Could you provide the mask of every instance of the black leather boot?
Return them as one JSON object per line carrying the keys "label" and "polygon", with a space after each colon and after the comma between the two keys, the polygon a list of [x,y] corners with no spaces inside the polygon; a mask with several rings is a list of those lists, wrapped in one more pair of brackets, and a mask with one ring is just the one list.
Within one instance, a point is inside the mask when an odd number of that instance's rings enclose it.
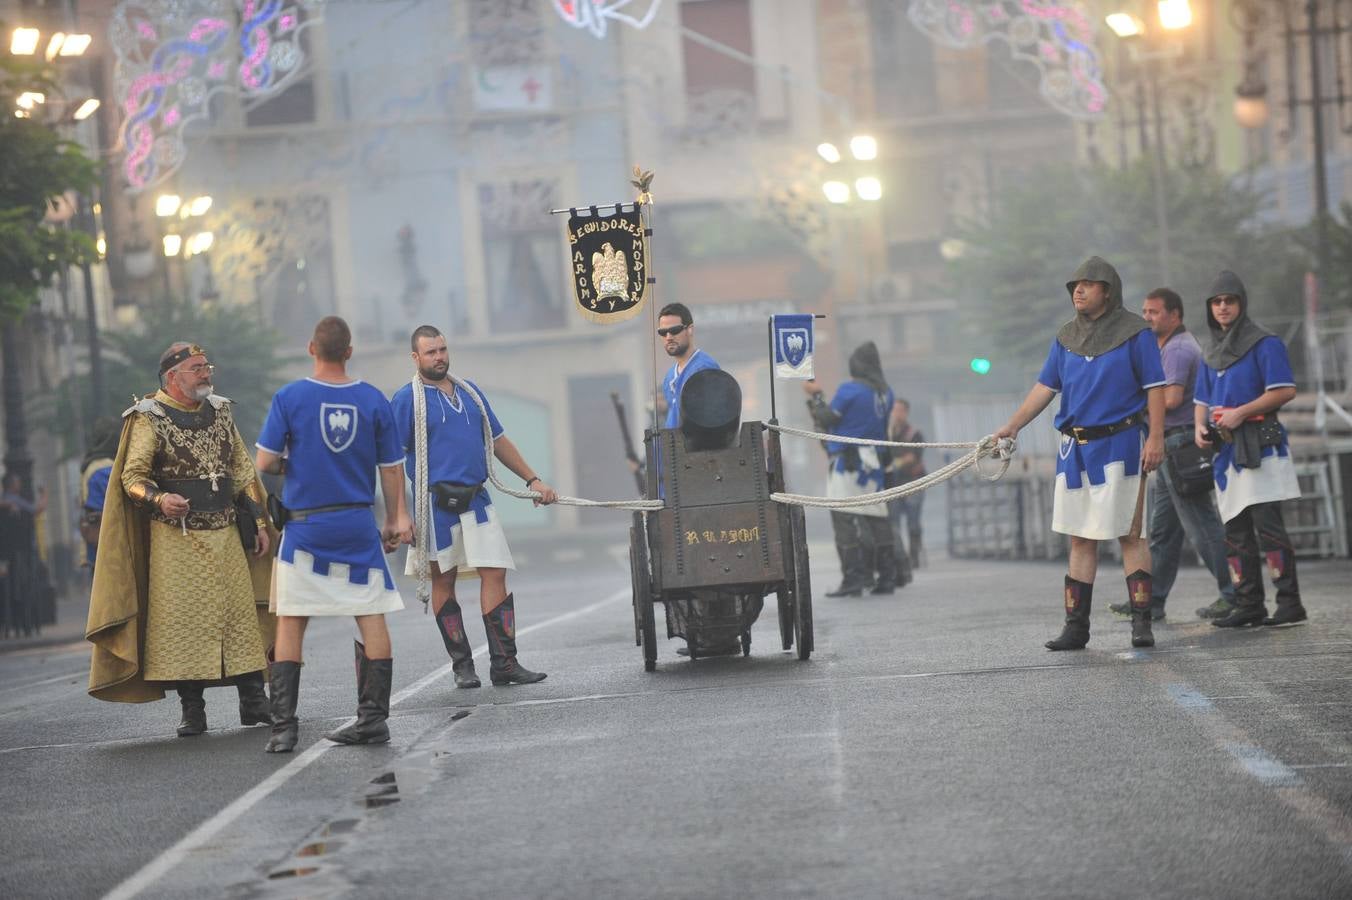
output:
{"label": "black leather boot", "polygon": [[208,730],[205,713],[204,688],[201,682],[184,681],[177,683],[176,690],[181,700],[182,716],[176,731],[179,737],[197,736]]}
{"label": "black leather boot", "polygon": [[909,556],[910,566],[912,570],[920,569],[922,563],[922,556],[923,548],[922,533],[919,529],[909,530]]}
{"label": "black leather boot", "polygon": [[1090,618],[1093,584],[1080,582],[1066,575],[1064,588],[1065,624],[1059,637],[1045,643],[1047,649],[1054,651],[1083,649],[1087,645],[1090,634]]}
{"label": "black leather boot", "polygon": [[1242,556],[1229,556],[1228,560],[1235,588],[1234,608],[1226,615],[1212,620],[1211,624],[1216,627],[1225,628],[1245,627],[1262,625],[1266,617],[1263,593],[1262,575],[1257,557],[1246,554]]}
{"label": "black leather boot", "polygon": [[1151,603],[1153,580],[1151,573],[1139,569],[1126,577],[1130,608],[1132,635],[1132,646],[1138,648],[1153,647],[1155,643],[1151,624],[1153,617]]}
{"label": "black leather boot", "polygon": [[462,611],[455,598],[449,598],[435,617],[437,624],[447,651],[452,661],[455,684],[457,688],[479,688],[481,683],[474,666],[473,655],[464,626]]}
{"label": "black leather boot", "polygon": [[536,683],[547,678],[546,673],[537,673],[524,668],[517,662],[516,653],[514,611],[514,596],[509,593],[503,602],[483,618],[487,635],[490,654],[490,680],[495,686]]}
{"label": "black leather boot", "polygon": [[[1300,599],[1294,554],[1287,548],[1281,547],[1274,549],[1267,549],[1264,554],[1276,591],[1276,610],[1274,615],[1264,619],[1263,624],[1270,626],[1290,625],[1305,622],[1309,617]],[[1260,534],[1260,540],[1267,536]]]}
{"label": "black leather boot", "polygon": [[298,739],[298,721],[296,714],[301,663],[293,661],[277,661],[272,664],[270,670],[270,684],[272,729],[265,750],[270,753],[291,753]]}
{"label": "black leather boot", "polygon": [[266,694],[263,670],[235,676],[234,683],[238,691],[240,719],[242,725],[247,726],[262,724],[271,724],[270,702]]}
{"label": "black leather boot", "polygon": [[364,657],[361,663],[362,672],[358,680],[359,699],[356,722],[325,736],[330,740],[342,744],[364,744],[387,743],[390,739],[387,722],[389,711],[392,680],[392,659],[370,659]]}

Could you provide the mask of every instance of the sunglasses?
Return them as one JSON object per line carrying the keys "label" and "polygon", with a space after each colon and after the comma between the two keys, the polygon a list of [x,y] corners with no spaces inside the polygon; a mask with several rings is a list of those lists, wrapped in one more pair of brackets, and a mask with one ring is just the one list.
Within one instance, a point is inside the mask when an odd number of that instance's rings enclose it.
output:
{"label": "sunglasses", "polygon": [[688,326],[684,324],[681,324],[669,327],[657,329],[657,336],[664,337],[678,335],[685,331]]}
{"label": "sunglasses", "polygon": [[1239,298],[1227,295],[1219,295],[1210,299],[1210,306],[1228,306],[1232,305],[1239,306]]}

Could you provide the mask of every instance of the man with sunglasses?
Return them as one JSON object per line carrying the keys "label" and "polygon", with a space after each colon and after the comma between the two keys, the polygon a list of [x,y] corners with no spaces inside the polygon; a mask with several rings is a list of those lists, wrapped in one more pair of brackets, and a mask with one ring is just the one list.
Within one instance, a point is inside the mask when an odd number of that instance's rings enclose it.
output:
{"label": "man with sunglasses", "polygon": [[127,409],[105,501],[86,634],[94,646],[88,691],[98,699],[119,702],[143,702],[162,698],[166,690],[177,690],[182,708],[179,737],[198,735],[207,729],[203,688],[232,682],[238,689],[240,721],[245,726],[272,722],[264,689],[265,650],[272,627],[266,608],[270,570],[269,537],[263,521],[262,491],[247,450],[232,418],[229,400],[214,393],[213,371],[204,350],[195,344],[175,343],[163,353],[159,366],[161,389]]}
{"label": "man with sunglasses", "polygon": [[[1227,557],[1236,592],[1232,612],[1211,622],[1218,627],[1297,624],[1308,619],[1299,594],[1294,553],[1282,518],[1281,501],[1301,496],[1284,426],[1277,421],[1277,410],[1294,398],[1297,389],[1283,340],[1247,317],[1247,290],[1234,272],[1222,271],[1214,282],[1207,301],[1207,321],[1210,333],[1197,380],[1194,414],[1195,440],[1200,448],[1219,444],[1213,462],[1219,512],[1224,523]],[[1276,613],[1266,616],[1262,567],[1266,560],[1276,589]]]}
{"label": "man with sunglasses", "polygon": [[679,402],[680,392],[688,378],[696,372],[706,369],[720,369],[718,363],[708,354],[695,346],[694,325],[690,310],[682,303],[669,303],[659,311],[657,335],[663,341],[664,351],[676,362],[663,379],[662,392],[666,407],[665,429],[679,428],[680,419]]}

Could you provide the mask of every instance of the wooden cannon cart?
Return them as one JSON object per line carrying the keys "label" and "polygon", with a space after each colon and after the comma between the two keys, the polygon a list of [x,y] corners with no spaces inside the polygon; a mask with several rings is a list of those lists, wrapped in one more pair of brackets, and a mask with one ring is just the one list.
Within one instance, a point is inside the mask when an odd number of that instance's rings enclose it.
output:
{"label": "wooden cannon cart", "polygon": [[701,639],[713,634],[725,640],[731,633],[740,639],[743,656],[751,651],[751,626],[765,596],[776,595],[781,641],[786,652],[796,646],[799,660],[807,660],[813,648],[812,604],[803,508],[774,502],[769,495],[786,489],[779,436],[759,421],[741,423],[734,441],[719,449],[691,449],[681,429],[647,430],[644,441],[647,464],[647,497],[663,497],[663,509],[635,512],[629,536],[636,644],[642,648],[645,671],[654,671],[657,659],[656,606],[665,606],[668,638],[685,636],[692,660],[700,655]]}

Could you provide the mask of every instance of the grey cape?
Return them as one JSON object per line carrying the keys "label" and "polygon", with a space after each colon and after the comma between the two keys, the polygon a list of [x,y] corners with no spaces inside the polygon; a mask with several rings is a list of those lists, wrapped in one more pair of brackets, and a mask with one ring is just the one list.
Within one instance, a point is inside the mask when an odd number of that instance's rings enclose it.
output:
{"label": "grey cape", "polygon": [[1057,341],[1069,351],[1078,355],[1089,357],[1099,356],[1121,345],[1149,327],[1143,318],[1123,308],[1121,280],[1114,267],[1101,258],[1094,256],[1085,261],[1066,284],[1068,292],[1073,297],[1075,286],[1081,280],[1102,282],[1108,287],[1107,308],[1096,320],[1079,313],[1061,327],[1057,334]]}
{"label": "grey cape", "polygon": [[[1225,269],[1216,277],[1207,296],[1206,307],[1207,323],[1211,337],[1203,349],[1203,360],[1214,371],[1221,371],[1231,366],[1245,355],[1260,341],[1274,334],[1248,318],[1248,299],[1244,284],[1236,274]],[[1212,315],[1210,299],[1222,294],[1238,296],[1240,303],[1240,314],[1227,331],[1223,330]]]}

